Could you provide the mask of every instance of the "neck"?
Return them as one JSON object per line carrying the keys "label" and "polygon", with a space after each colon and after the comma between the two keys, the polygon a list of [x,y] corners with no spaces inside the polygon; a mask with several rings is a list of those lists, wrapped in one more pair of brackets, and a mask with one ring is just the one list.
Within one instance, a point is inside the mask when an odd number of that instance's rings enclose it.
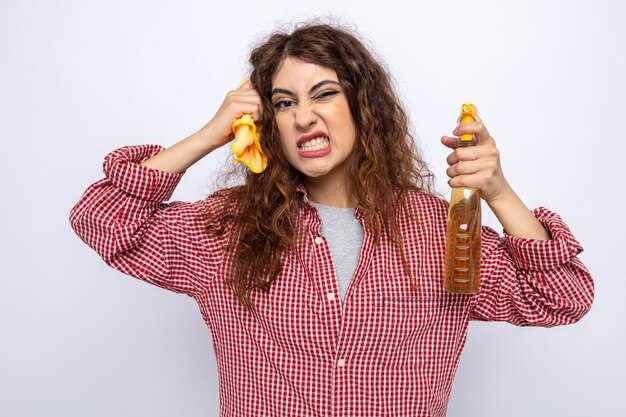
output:
{"label": "neck", "polygon": [[330,172],[322,177],[314,178],[308,178],[306,181],[306,187],[309,195],[309,199],[317,203],[333,207],[346,208],[351,208],[356,207],[356,201],[349,192],[345,175],[340,172]]}

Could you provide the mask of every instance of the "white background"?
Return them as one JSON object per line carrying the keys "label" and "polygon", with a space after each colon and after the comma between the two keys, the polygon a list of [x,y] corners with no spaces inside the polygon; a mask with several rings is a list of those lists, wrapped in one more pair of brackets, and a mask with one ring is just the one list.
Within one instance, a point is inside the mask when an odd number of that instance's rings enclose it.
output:
{"label": "white background", "polygon": [[[193,299],[151,286],[110,268],[71,231],[68,213],[88,185],[103,177],[102,160],[106,153],[125,145],[149,143],[171,146],[206,123],[247,70],[250,48],[273,30],[319,15],[354,28],[393,75],[397,91],[408,109],[420,150],[437,176],[438,190],[449,196],[445,159],[451,150],[440,144],[440,136],[452,133],[461,102],[474,101],[497,143],[505,176],[528,207],[545,206],[561,215],[585,249],[580,257],[595,277],[596,295],[592,310],[577,324],[553,328],[523,328],[504,323],[472,322],[449,402],[448,416],[561,416],[624,415],[625,331],[624,237],[625,63],[624,3],[604,1],[505,2],[501,1],[378,2],[336,1],[295,2],[2,1],[0,8],[0,117],[2,164],[0,318],[0,416],[218,416],[218,382],[212,340]],[[198,162],[185,174],[172,200],[197,200],[207,195],[229,155],[225,147]],[[483,204],[483,223],[503,232],[495,216]]]}

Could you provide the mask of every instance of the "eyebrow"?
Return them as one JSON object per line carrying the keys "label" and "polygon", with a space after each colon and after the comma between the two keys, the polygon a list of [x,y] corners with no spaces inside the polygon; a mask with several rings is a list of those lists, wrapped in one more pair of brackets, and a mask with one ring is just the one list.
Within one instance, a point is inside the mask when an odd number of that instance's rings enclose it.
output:
{"label": "eyebrow", "polygon": [[[317,89],[326,84],[332,83],[335,84],[340,85],[337,81],[329,80],[322,80],[313,86],[309,91],[309,93],[310,93]],[[274,88],[271,93],[272,98],[274,96],[273,95],[278,93],[282,93],[295,97],[297,96],[291,91],[286,89],[280,88]]]}

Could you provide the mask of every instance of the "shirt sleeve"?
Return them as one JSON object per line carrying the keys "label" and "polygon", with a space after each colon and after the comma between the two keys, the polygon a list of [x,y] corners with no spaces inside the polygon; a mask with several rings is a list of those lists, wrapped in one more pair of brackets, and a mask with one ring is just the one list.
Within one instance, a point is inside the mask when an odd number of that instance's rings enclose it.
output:
{"label": "shirt sleeve", "polygon": [[103,166],[105,177],[90,185],[70,211],[69,220],[74,231],[89,246],[96,251],[106,264],[124,273],[165,289],[193,296],[210,284],[216,274],[220,256],[220,242],[204,237],[201,229],[194,220],[199,213],[218,202],[213,198],[192,202],[175,201],[166,203],[185,172],[172,173],[143,166],[138,164],[165,149],[159,145],[138,145],[119,148],[105,156]]}
{"label": "shirt sleeve", "polygon": [[537,207],[531,213],[542,223],[551,236],[551,240],[541,240],[509,235],[505,230],[502,237],[493,229],[487,226],[482,226],[481,240],[481,285],[479,293],[473,296],[470,302],[470,320],[485,321],[504,321],[519,326],[533,326],[550,327],[575,323],[590,310],[594,297],[594,283],[589,271],[577,256],[584,250],[560,216],[544,207]]}

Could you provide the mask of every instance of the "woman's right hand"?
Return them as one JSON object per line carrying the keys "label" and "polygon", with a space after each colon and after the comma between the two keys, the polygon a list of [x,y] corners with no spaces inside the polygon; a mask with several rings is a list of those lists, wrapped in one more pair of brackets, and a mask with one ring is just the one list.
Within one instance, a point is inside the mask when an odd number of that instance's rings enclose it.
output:
{"label": "woman's right hand", "polygon": [[236,89],[229,91],[223,101],[219,109],[210,121],[197,132],[209,141],[214,148],[220,147],[234,139],[234,135],[232,131],[232,123],[246,113],[250,114],[255,122],[260,121],[263,109],[260,95],[256,91],[248,79]]}

